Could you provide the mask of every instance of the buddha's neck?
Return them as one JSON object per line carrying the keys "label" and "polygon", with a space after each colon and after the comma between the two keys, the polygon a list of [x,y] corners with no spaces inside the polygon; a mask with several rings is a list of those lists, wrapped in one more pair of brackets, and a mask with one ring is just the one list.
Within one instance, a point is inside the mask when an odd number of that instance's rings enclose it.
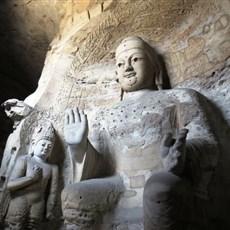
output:
{"label": "buddha's neck", "polygon": [[151,89],[143,89],[139,90],[131,92],[124,92],[123,99],[138,98],[144,95],[150,93],[148,92],[152,92],[155,90]]}

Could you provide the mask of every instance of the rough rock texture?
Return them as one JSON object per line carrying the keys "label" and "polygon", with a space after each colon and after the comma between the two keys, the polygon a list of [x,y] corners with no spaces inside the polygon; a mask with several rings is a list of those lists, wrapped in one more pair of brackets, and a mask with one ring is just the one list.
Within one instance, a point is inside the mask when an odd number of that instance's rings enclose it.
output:
{"label": "rough rock texture", "polygon": [[[53,6],[54,2],[47,7],[47,1],[26,1],[22,0],[16,1],[7,1],[3,0],[0,4],[0,26],[1,30],[0,43],[0,60],[1,64],[0,69],[1,82],[0,87],[0,104],[10,98],[16,98],[22,100],[36,89],[38,80],[40,76],[44,63],[45,57],[49,44],[58,30],[58,13]],[[0,108],[0,122],[1,126],[0,131],[0,153],[2,154],[6,139],[11,129],[12,123],[6,117],[2,108]]]}
{"label": "rough rock texture", "polygon": [[[229,100],[230,96],[229,85],[230,25],[229,0],[214,0],[209,2],[200,0],[187,1],[181,0],[163,1],[140,0],[108,1],[43,1],[35,0],[27,1],[23,0],[19,1],[15,0],[5,4],[5,8],[0,10],[7,14],[12,20],[9,28],[13,28],[0,39],[5,43],[9,42],[9,46],[0,48],[5,54],[10,50],[10,57],[6,60],[10,63],[17,63],[18,69],[23,70],[20,75],[17,71],[17,76],[29,76],[33,84],[25,80],[29,78],[21,78],[23,83],[15,86],[17,88],[35,84],[35,80],[41,72],[45,55],[46,59],[37,90],[24,101],[35,108],[22,124],[22,131],[17,134],[21,140],[27,140],[20,145],[26,150],[29,136],[36,124],[38,119],[47,119],[53,122],[60,140],[56,148],[57,152],[54,161],[60,164],[64,183],[68,184],[70,180],[69,174],[71,170],[67,152],[67,147],[63,135],[63,113],[66,108],[75,106],[85,109],[91,121],[95,112],[100,108],[120,101],[122,94],[116,79],[116,73],[114,57],[116,47],[123,38],[130,35],[139,35],[154,45],[164,59],[172,86],[193,88],[205,94],[221,111],[225,119],[230,123]],[[131,182],[133,189],[143,185],[143,177],[133,177]],[[0,72],[5,77],[8,73],[15,75],[11,65],[7,64]],[[135,192],[129,190],[125,195],[129,197],[135,196]],[[142,228],[134,223],[129,229],[137,229]]]}
{"label": "rough rock texture", "polygon": [[[71,105],[71,98],[78,97],[77,95],[88,91],[88,89],[94,89],[96,81],[102,87],[109,83],[113,85],[115,81],[115,68],[109,68],[108,63],[113,63],[114,51],[118,43],[126,36],[134,34],[139,35],[148,40],[156,47],[165,59],[172,87],[183,81],[195,76],[203,77],[208,76],[217,69],[224,67],[229,56],[229,15],[226,10],[230,4],[229,1],[213,1],[208,5],[203,1],[190,1],[186,2],[177,0],[172,2],[168,1],[135,1],[131,2],[127,1],[106,1],[103,3],[98,3],[87,11],[73,14],[73,6],[69,8],[65,11],[64,18],[70,18],[71,15],[73,20],[61,21],[58,34],[51,44],[51,48],[47,55],[46,64],[40,79],[40,90],[36,91],[36,100],[31,99],[31,103],[35,105],[47,87],[55,81],[51,79],[59,79],[55,84],[61,84],[60,81],[77,82],[69,84],[74,96],[70,95],[67,101],[56,92],[52,96],[52,100],[58,99],[61,106]],[[103,73],[100,73],[100,67],[98,63],[105,63],[106,68],[110,72],[105,83]],[[96,78],[97,73],[101,76]],[[65,100],[64,105],[61,101]],[[64,88],[68,88],[65,84]],[[61,89],[59,94],[62,94]]]}

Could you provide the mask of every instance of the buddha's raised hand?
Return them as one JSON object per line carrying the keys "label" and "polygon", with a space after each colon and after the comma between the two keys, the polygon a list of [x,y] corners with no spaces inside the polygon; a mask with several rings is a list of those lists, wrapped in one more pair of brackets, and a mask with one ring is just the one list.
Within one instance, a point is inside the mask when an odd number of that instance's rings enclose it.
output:
{"label": "buddha's raised hand", "polygon": [[79,110],[78,108],[70,108],[65,111],[64,136],[67,143],[69,146],[73,159],[77,161],[78,162],[82,162],[84,154],[86,150],[87,146],[88,126],[88,122],[87,117],[83,110]]}

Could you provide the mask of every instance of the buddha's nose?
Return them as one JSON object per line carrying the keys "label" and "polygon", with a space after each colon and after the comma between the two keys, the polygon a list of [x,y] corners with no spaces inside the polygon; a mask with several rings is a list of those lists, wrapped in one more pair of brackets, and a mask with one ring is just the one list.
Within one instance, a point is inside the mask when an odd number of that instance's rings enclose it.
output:
{"label": "buddha's nose", "polygon": [[125,71],[128,72],[133,70],[133,68],[131,64],[129,63],[127,63],[125,67]]}

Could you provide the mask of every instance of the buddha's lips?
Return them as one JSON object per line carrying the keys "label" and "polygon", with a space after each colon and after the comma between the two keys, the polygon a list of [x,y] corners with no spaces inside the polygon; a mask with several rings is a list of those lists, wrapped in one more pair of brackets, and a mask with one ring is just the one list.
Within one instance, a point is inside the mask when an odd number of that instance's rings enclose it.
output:
{"label": "buddha's lips", "polygon": [[131,72],[129,73],[124,75],[125,78],[130,78],[136,75],[136,72]]}

